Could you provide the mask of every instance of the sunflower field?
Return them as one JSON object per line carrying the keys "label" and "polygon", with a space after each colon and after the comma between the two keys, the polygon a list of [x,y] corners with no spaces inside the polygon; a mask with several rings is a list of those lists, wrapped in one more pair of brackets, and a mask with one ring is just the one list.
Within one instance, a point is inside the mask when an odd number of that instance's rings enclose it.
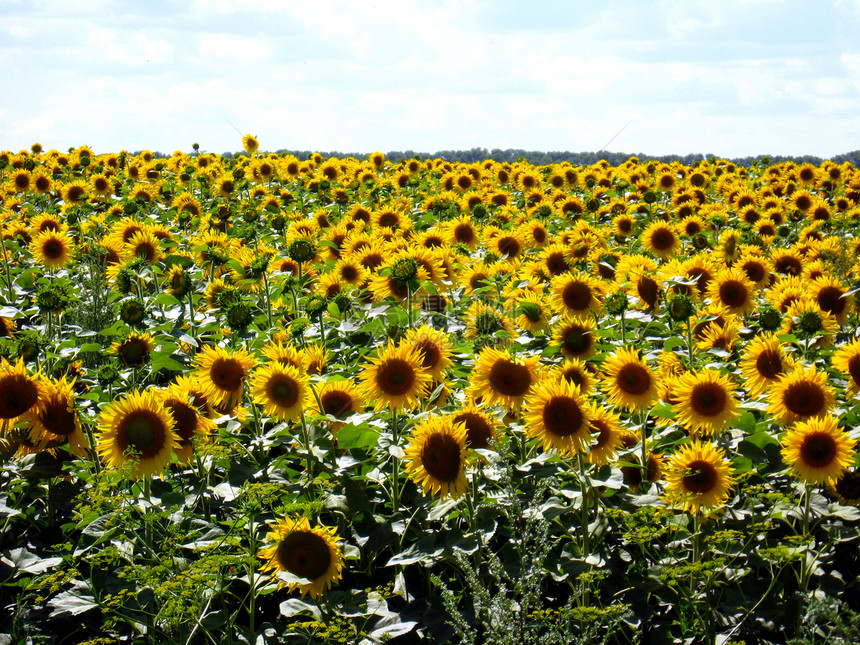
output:
{"label": "sunflower field", "polygon": [[362,159],[263,153],[255,137],[246,135],[243,154],[97,154],[88,148],[0,152],[0,459],[0,643],[488,643],[860,643],[859,317],[855,296],[860,280],[860,172],[848,163],[738,165],[711,157],[692,166],[631,158],[618,166],[387,159],[379,152]]}

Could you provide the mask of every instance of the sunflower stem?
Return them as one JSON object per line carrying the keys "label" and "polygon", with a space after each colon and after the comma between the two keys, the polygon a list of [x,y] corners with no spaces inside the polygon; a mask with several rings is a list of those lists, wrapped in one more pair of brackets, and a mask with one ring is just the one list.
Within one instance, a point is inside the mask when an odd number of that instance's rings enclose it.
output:
{"label": "sunflower stem", "polygon": [[693,369],[694,358],[693,347],[693,329],[692,320],[688,317],[687,324],[687,342],[688,356],[689,368]]}
{"label": "sunflower stem", "polygon": [[621,337],[622,342],[622,346],[626,346],[626,321],[625,310],[622,309],[620,315],[621,331],[622,339]]}
{"label": "sunflower stem", "polygon": [[[393,509],[395,513],[399,510],[400,495],[399,468],[399,459],[396,455],[396,449],[392,454],[392,499]],[[391,407],[392,429],[392,443],[395,448],[399,448],[400,441],[399,438],[399,422],[398,413],[396,407]]]}
{"label": "sunflower stem", "polygon": [[639,413],[639,418],[641,433],[641,455],[642,479],[640,485],[640,490],[645,490],[648,484],[648,461],[649,463],[647,445],[647,412],[644,411]]}
{"label": "sunflower stem", "polygon": [[7,248],[6,247],[4,235],[0,235],[0,245],[2,245],[4,270],[7,288],[8,304],[12,305],[15,301],[14,296],[14,292],[9,265]]}
{"label": "sunflower stem", "polygon": [[311,443],[309,429],[303,409],[300,414],[301,437],[306,453],[306,465],[308,488],[308,495],[309,499],[313,499],[313,484],[314,480],[313,467],[313,454],[311,448]]}
{"label": "sunflower stem", "polygon": [[265,291],[266,308],[268,328],[271,330],[273,326],[273,318],[272,313],[271,300],[270,287],[268,279],[268,271],[264,271],[263,274],[264,287]]}
{"label": "sunflower stem", "polygon": [[590,481],[588,476],[586,463],[582,452],[578,452],[577,456],[578,460],[580,475],[580,487],[582,495],[581,510],[580,508],[581,518],[582,544],[582,551],[584,559],[590,554],[591,544],[589,529],[589,511]]}

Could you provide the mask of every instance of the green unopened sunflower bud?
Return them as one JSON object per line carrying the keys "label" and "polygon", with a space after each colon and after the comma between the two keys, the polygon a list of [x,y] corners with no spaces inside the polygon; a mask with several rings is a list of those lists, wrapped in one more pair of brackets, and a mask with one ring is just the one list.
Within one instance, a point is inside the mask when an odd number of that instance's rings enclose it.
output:
{"label": "green unopened sunflower bud", "polygon": [[771,307],[768,307],[761,310],[758,314],[758,320],[761,328],[766,331],[774,331],[780,327],[781,323],[781,314],[775,309]]}
{"label": "green unopened sunflower bud", "polygon": [[685,294],[675,294],[670,299],[668,303],[667,309],[671,318],[677,321],[683,321],[688,320],[690,316],[694,313],[694,306],[690,298]]}
{"label": "green unopened sunflower bud", "polygon": [[626,311],[629,305],[629,300],[627,294],[621,291],[616,291],[607,297],[604,304],[607,312],[611,315],[619,315],[623,312]]}

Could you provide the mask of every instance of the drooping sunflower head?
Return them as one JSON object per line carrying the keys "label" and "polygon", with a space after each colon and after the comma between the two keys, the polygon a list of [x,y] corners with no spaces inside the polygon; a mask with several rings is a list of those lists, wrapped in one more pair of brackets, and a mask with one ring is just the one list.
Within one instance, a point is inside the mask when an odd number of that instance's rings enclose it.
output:
{"label": "drooping sunflower head", "polygon": [[[295,520],[287,517],[269,525],[270,530],[267,537],[270,544],[259,551],[257,556],[266,563],[259,568],[264,573],[269,572],[272,579],[278,580],[278,588],[288,587],[289,592],[298,590],[303,596],[309,593],[312,598],[318,598],[335,583],[341,579],[344,563],[344,559],[338,544],[341,539],[337,536],[335,527],[316,526],[312,528],[308,519],[303,517]],[[277,574],[288,573],[295,577],[307,579],[308,582],[284,581]]]}
{"label": "drooping sunflower head", "polygon": [[174,421],[172,415],[152,392],[133,391],[111,403],[103,409],[99,418],[97,445],[97,451],[107,466],[117,468],[131,462],[131,477],[150,476],[161,472],[170,461],[179,441],[173,429]]}
{"label": "drooping sunflower head", "polygon": [[701,510],[706,511],[725,503],[735,482],[732,466],[728,461],[723,450],[712,444],[693,440],[671,455],[665,468],[666,490],[667,499],[674,505],[681,506],[686,511],[697,513]]}
{"label": "drooping sunflower head", "polygon": [[798,423],[786,432],[782,440],[782,457],[795,476],[806,483],[819,484],[835,480],[854,462],[856,441],[840,428],[837,419],[828,415],[821,417],[815,417]]}
{"label": "drooping sunflower head", "polygon": [[855,339],[849,343],[840,346],[833,354],[831,360],[831,365],[845,375],[849,377],[849,393],[851,396],[856,395],[860,388],[860,339]]}
{"label": "drooping sunflower head", "polygon": [[403,344],[398,346],[390,339],[388,345],[380,351],[376,357],[369,359],[369,364],[364,367],[360,375],[362,395],[369,401],[373,401],[376,409],[388,407],[396,409],[411,409],[417,406],[419,399],[425,395],[432,379],[423,367],[423,356],[417,348]]}
{"label": "drooping sunflower head", "polygon": [[22,359],[12,365],[4,357],[0,362],[0,419],[12,421],[31,409],[39,400],[42,393],[42,388],[37,377],[29,375]]}
{"label": "drooping sunflower head", "polygon": [[285,365],[278,362],[272,362],[257,369],[251,379],[251,394],[254,401],[263,406],[264,413],[281,421],[294,421],[298,419],[307,404],[309,393],[308,376],[291,365]]}
{"label": "drooping sunflower head", "polygon": [[528,436],[540,440],[545,450],[556,450],[569,455],[587,451],[592,442],[591,411],[584,396],[576,385],[564,380],[545,379],[539,382],[525,400],[525,417]]}
{"label": "drooping sunflower head", "polygon": [[422,489],[425,494],[456,498],[460,497],[466,490],[467,484],[465,469],[467,458],[467,431],[465,423],[455,423],[450,415],[429,417],[425,422],[416,424],[413,434],[405,451],[407,461],[406,472]]}

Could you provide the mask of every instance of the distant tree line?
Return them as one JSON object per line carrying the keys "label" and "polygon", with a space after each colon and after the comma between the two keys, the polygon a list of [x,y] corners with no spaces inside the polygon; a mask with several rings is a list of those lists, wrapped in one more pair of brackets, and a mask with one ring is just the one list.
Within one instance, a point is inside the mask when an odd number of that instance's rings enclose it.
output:
{"label": "distant tree line", "polygon": [[[576,166],[588,166],[604,160],[613,166],[618,166],[634,156],[642,161],[651,160],[668,163],[675,162],[690,166],[707,159],[724,158],[713,154],[664,155],[655,156],[639,153],[612,152],[604,150],[593,152],[545,151],[532,151],[521,149],[499,149],[474,148],[467,150],[442,150],[435,153],[416,152],[412,150],[385,152],[386,159],[394,162],[406,159],[417,158],[421,160],[441,158],[451,162],[474,163],[489,159],[509,163],[522,160],[534,165],[548,165],[567,161]],[[819,165],[826,159],[817,156],[809,155],[797,156],[759,155],[726,159],[739,166],[748,167],[752,165],[769,165],[789,161]],[[360,160],[366,160],[371,153],[307,150],[280,149],[276,154],[290,154],[300,159],[306,159],[312,154],[318,152],[325,158],[345,158],[350,157]],[[860,149],[835,156],[829,159],[836,163],[848,162],[860,168]],[[229,158],[244,155],[243,152],[225,152],[222,156]],[[155,157],[166,157],[161,153],[153,153]]]}

